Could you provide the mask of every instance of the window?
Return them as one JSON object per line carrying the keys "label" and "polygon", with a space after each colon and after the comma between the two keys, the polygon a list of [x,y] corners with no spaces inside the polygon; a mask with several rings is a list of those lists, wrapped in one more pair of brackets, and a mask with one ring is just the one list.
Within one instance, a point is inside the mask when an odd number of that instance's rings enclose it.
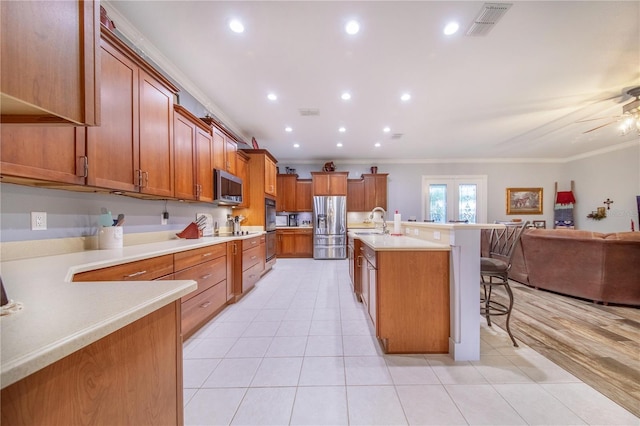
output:
{"label": "window", "polygon": [[487,176],[423,176],[422,192],[423,206],[423,220],[444,223],[455,221],[467,221],[471,223],[485,223],[487,215],[486,198]]}

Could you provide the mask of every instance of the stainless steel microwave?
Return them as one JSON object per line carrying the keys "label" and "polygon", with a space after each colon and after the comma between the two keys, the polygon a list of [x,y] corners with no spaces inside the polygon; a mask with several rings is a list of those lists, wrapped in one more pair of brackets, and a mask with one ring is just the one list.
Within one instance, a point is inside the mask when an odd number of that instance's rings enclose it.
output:
{"label": "stainless steel microwave", "polygon": [[214,202],[220,205],[238,205],[242,203],[243,184],[242,179],[225,171],[217,169],[214,169]]}

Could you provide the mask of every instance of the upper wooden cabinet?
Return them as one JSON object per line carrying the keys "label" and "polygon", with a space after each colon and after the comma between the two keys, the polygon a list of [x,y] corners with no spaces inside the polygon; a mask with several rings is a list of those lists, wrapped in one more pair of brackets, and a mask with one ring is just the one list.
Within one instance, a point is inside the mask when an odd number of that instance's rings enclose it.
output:
{"label": "upper wooden cabinet", "polygon": [[348,179],[347,210],[352,212],[365,211],[370,211],[375,207],[381,207],[387,210],[387,180],[388,174],[363,174],[361,179]]}
{"label": "upper wooden cabinet", "polygon": [[87,184],[97,187],[163,197],[174,197],[173,98],[179,89],[142,59],[110,31],[103,27],[101,45],[101,68],[102,72],[101,97],[102,122],[100,126],[87,128],[87,150],[89,161]]}
{"label": "upper wooden cabinet", "polygon": [[236,156],[236,166],[237,176],[242,179],[243,184],[242,189],[242,197],[243,201],[236,208],[246,208],[250,207],[249,187],[250,187],[249,159],[249,157],[242,151],[237,151]]}
{"label": "upper wooden cabinet", "polygon": [[85,178],[87,162],[85,147],[85,129],[68,126],[29,126],[9,124],[3,124],[0,128],[0,169],[4,182],[13,182],[20,183],[20,179],[49,181],[67,184],[81,185],[85,184]]}
{"label": "upper wooden cabinet", "polygon": [[277,196],[277,170],[276,161],[268,156],[265,156],[265,164],[264,187],[265,193],[275,197]]}
{"label": "upper wooden cabinet", "polygon": [[211,125],[213,137],[213,165],[215,169],[223,170],[235,175],[237,174],[236,165],[236,161],[237,143],[216,126],[215,121],[208,119],[202,119]]}
{"label": "upper wooden cabinet", "polygon": [[[242,186],[248,188],[248,193],[247,197],[250,208],[240,209],[236,207],[236,214],[242,214],[246,218],[242,225],[261,226],[266,226],[265,221],[265,198],[275,199],[275,190],[273,195],[267,191],[271,185],[276,186],[276,167],[277,161],[266,149],[243,149],[242,152],[249,158],[248,167],[249,172],[248,181],[250,185],[246,184]],[[272,179],[273,184],[268,183]]]}
{"label": "upper wooden cabinet", "polygon": [[313,195],[347,195],[347,182],[348,172],[311,172],[313,184]]}
{"label": "upper wooden cabinet", "polygon": [[313,208],[313,195],[312,180],[308,179],[300,179],[296,181],[296,192],[295,207],[295,211],[300,212],[311,212]]}
{"label": "upper wooden cabinet", "polygon": [[369,211],[378,206],[386,210],[387,210],[387,180],[388,174],[363,174],[364,188],[364,193],[365,211]]}
{"label": "upper wooden cabinet", "polygon": [[277,174],[277,188],[276,211],[281,212],[291,212],[296,211],[296,204],[297,196],[296,191],[297,175],[293,174]]}
{"label": "upper wooden cabinet", "polygon": [[0,100],[1,122],[6,123],[62,123],[93,126],[100,124],[100,103],[99,52],[98,43],[100,34],[99,13],[99,1],[0,1],[0,31],[1,93]]}
{"label": "upper wooden cabinet", "polygon": [[174,168],[175,180],[175,197],[179,199],[208,202],[213,202],[213,191],[212,138],[209,126],[180,105],[174,105],[174,152],[175,164]]}

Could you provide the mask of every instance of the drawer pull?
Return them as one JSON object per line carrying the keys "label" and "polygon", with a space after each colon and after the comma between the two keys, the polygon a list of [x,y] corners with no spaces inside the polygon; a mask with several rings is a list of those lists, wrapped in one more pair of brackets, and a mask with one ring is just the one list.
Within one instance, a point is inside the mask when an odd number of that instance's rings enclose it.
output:
{"label": "drawer pull", "polygon": [[256,257],[255,255],[251,257],[251,260],[253,260],[257,258],[257,255]]}
{"label": "drawer pull", "polygon": [[212,255],[214,253],[206,253],[201,256],[203,257],[207,257]]}
{"label": "drawer pull", "polygon": [[200,277],[201,280],[205,280],[211,277],[213,275],[211,274],[207,274]]}
{"label": "drawer pull", "polygon": [[210,306],[211,304],[210,300],[205,302],[200,305],[200,308],[206,308]]}
{"label": "drawer pull", "polygon": [[131,278],[142,275],[148,272],[145,270],[137,272],[124,276],[126,277],[124,278]]}
{"label": "drawer pull", "polygon": [[253,245],[257,244],[257,241],[251,241],[252,246]]}
{"label": "drawer pull", "polygon": [[252,274],[248,276],[250,277],[248,278],[252,279],[256,277],[256,275],[254,274]]}

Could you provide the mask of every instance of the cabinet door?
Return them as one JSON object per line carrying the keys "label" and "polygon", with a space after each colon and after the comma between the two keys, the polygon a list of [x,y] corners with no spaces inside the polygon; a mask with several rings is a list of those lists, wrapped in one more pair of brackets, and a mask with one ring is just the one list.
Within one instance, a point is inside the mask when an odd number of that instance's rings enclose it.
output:
{"label": "cabinet door", "polygon": [[0,1],[0,36],[1,94],[0,105],[3,123],[12,122],[33,123],[43,119],[48,123],[55,122],[73,124],[100,125],[98,64],[100,55],[98,44],[100,34],[99,13],[99,1]]}
{"label": "cabinet door", "polygon": [[28,126],[4,124],[0,128],[0,169],[3,176],[12,176],[83,185],[85,181],[86,154],[85,149],[85,137],[86,133],[84,128],[64,126],[54,127]]}
{"label": "cabinet door", "polygon": [[276,255],[279,257],[293,257],[295,250],[295,235],[289,230],[276,230],[277,236],[277,240]]}
{"label": "cabinet door", "polygon": [[301,212],[312,211],[313,199],[312,180],[297,180],[296,185],[295,211]]}
{"label": "cabinet door", "polygon": [[195,143],[196,137],[196,126],[188,119],[178,112],[174,113],[174,129],[175,171],[175,197],[182,200],[196,200],[197,196],[195,177],[196,151],[196,147]]}
{"label": "cabinet door", "polygon": [[277,192],[276,165],[271,159],[265,156],[265,180],[264,178],[265,186],[265,193],[273,196],[277,196]]}
{"label": "cabinet door", "polygon": [[360,271],[361,295],[361,300],[365,306],[368,313],[369,299],[369,272],[368,263],[365,256],[364,251],[364,247],[361,246],[359,257]]}
{"label": "cabinet door", "polygon": [[87,185],[117,190],[134,192],[138,191],[139,145],[138,120],[138,68],[133,62],[113,47],[103,40],[101,44],[101,126],[87,128],[87,151],[89,162]]}
{"label": "cabinet door", "polygon": [[329,174],[330,195],[347,195],[347,179],[346,175],[340,174]]}
{"label": "cabinet door", "polygon": [[174,159],[173,140],[173,93],[161,83],[144,71],[139,70],[139,98],[140,166],[142,173],[142,183],[141,192],[147,194],[170,197],[174,197],[174,172],[173,163]]}
{"label": "cabinet door", "polygon": [[313,235],[311,231],[303,230],[297,230],[294,234],[294,255],[297,257],[313,257]]}
{"label": "cabinet door", "polygon": [[237,143],[228,137],[225,136],[225,160],[226,170],[230,173],[236,175],[236,161]]}
{"label": "cabinet door", "polygon": [[369,174],[364,176],[364,188],[365,210],[368,211],[378,206],[387,209],[387,174]]}
{"label": "cabinet door", "polygon": [[276,183],[277,187],[276,210],[279,211],[289,212],[296,211],[296,185],[297,175],[285,175],[277,175]]}
{"label": "cabinet door", "polygon": [[249,191],[248,189],[250,185],[249,178],[250,175],[249,170],[249,162],[245,155],[237,152],[236,164],[237,170],[237,176],[241,178],[243,182],[242,192],[243,202],[237,206],[240,208],[246,208],[250,207],[250,202]]}
{"label": "cabinet door", "polygon": [[213,156],[213,152],[212,137],[209,131],[196,126],[196,180],[198,200],[204,202],[213,202],[213,166],[212,162]]}
{"label": "cabinet door", "polygon": [[215,127],[212,128],[213,148],[213,168],[226,171],[227,169],[225,153],[226,146],[225,145],[225,136],[220,130]]}
{"label": "cabinet door", "polygon": [[376,329],[376,336],[378,335],[377,328],[377,284],[376,286],[377,273],[376,269],[367,261],[368,276],[369,280],[367,284],[369,288],[368,295],[369,299],[368,308],[369,315],[373,323],[374,329]]}
{"label": "cabinet door", "polygon": [[347,185],[347,211],[352,212],[359,212],[368,211],[365,207],[365,187],[364,180],[360,179],[355,180],[348,180]]}
{"label": "cabinet door", "polygon": [[331,195],[330,184],[329,176],[325,174],[314,174],[312,179],[313,183],[313,195]]}

